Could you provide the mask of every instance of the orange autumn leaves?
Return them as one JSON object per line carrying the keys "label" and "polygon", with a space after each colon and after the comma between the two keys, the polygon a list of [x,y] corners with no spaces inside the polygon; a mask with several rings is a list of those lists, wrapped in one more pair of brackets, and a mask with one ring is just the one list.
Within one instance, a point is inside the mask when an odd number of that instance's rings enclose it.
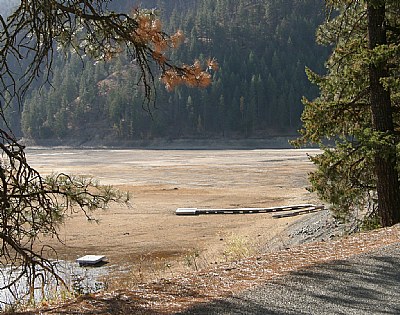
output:
{"label": "orange autumn leaves", "polygon": [[211,73],[219,68],[216,60],[211,58],[206,61],[204,66],[198,59],[191,65],[184,64],[180,66],[171,65],[165,53],[170,48],[177,48],[183,42],[184,38],[183,32],[179,29],[174,35],[168,35],[163,32],[161,21],[157,18],[155,14],[145,14],[135,10],[135,18],[138,23],[133,35],[136,43],[148,47],[152,58],[160,67],[163,71],[160,80],[164,83],[167,90],[173,90],[176,86],[184,84],[190,87],[199,87],[203,88],[208,86],[211,82]]}
{"label": "orange autumn leaves", "polygon": [[173,90],[177,85],[185,84],[190,87],[199,87],[203,88],[208,86],[211,82],[211,70],[215,72],[218,68],[218,64],[215,59],[207,59],[205,68],[202,66],[200,61],[196,60],[193,65],[184,65],[179,68],[173,67],[166,70],[163,74],[161,78],[162,82],[166,85],[167,90]]}

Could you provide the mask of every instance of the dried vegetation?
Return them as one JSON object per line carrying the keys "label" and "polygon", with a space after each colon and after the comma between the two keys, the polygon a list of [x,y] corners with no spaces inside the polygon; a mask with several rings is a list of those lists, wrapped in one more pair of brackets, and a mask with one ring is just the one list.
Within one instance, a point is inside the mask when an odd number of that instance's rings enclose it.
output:
{"label": "dried vegetation", "polygon": [[[336,239],[328,242],[316,242],[290,248],[220,265],[216,267],[183,274],[169,278],[165,278],[151,282],[139,284],[130,289],[124,289],[84,296],[55,305],[42,307],[41,311],[46,314],[139,314],[172,314],[183,310],[197,303],[204,303],[230,296],[302,268],[307,268],[317,264],[327,263],[348,258],[355,255],[369,252],[384,246],[400,242],[400,225],[393,227]],[[37,314],[38,310],[19,313],[24,315]]]}

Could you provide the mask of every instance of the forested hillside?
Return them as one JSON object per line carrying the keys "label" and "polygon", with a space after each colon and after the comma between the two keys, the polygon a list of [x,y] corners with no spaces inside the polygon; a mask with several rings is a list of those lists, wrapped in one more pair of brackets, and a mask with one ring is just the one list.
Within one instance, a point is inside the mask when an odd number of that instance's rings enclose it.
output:
{"label": "forested hillside", "polygon": [[[168,92],[156,79],[156,95],[155,104],[150,104],[150,114],[143,96],[143,88],[137,85],[138,80],[135,65],[127,62],[124,54],[106,63],[80,58],[68,52],[66,62],[63,54],[56,58],[51,84],[34,90],[25,100],[21,117],[21,128],[24,136],[36,139],[120,139],[128,140],[133,139],[215,137],[257,137],[293,133],[299,128],[302,109],[301,99],[303,95],[312,98],[317,92],[308,81],[304,70],[307,66],[318,72],[323,72],[323,64],[328,52],[315,44],[315,32],[325,15],[323,0],[189,0],[169,1],[145,1],[148,8],[158,8],[167,31],[174,32],[180,28],[186,36],[183,45],[171,54],[171,59],[189,63],[196,58],[203,60],[213,56],[218,60],[219,69],[214,75],[212,85],[204,89],[194,89],[182,86]],[[135,6],[136,1],[117,1],[112,10],[128,10]],[[17,131],[19,114],[8,112],[9,119]]]}

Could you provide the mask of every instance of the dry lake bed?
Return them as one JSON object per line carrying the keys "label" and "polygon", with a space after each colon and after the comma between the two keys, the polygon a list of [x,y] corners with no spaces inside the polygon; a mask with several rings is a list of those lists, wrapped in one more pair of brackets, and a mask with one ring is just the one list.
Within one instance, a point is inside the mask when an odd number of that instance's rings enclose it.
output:
{"label": "dry lake bed", "polygon": [[93,213],[98,223],[87,221],[81,213],[72,215],[60,229],[61,244],[53,239],[44,240],[56,248],[60,259],[72,260],[87,254],[106,255],[110,263],[116,266],[137,265],[147,261],[147,268],[153,264],[168,266],[170,271],[190,267],[195,263],[197,268],[229,259],[236,254],[257,252],[258,248],[268,246],[268,242],[300,217],[275,219],[269,214],[204,215],[196,216],[175,216],[175,209],[184,207],[207,208],[266,207],[295,204],[318,203],[316,197],[307,191],[307,174],[314,169],[306,154],[317,154],[317,150],[282,149],[278,150],[261,149],[257,150],[137,150],[39,148],[27,150],[27,157],[32,166],[43,174],[58,172],[91,176],[98,179],[102,184],[111,184],[123,191],[129,191],[131,196],[131,206],[113,204],[108,209]]}

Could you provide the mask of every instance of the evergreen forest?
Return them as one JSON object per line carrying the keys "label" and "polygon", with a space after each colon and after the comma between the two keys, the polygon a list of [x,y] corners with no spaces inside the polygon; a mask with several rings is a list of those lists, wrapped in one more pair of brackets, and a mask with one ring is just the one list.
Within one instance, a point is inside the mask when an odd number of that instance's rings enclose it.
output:
{"label": "evergreen forest", "polygon": [[[183,31],[185,38],[179,48],[170,52],[171,61],[190,63],[197,58],[202,62],[210,57],[218,60],[219,68],[214,74],[211,85],[203,89],[180,86],[169,92],[158,80],[156,65],[153,70],[155,88],[149,103],[144,96],[144,86],[140,87],[137,68],[122,52],[118,57],[105,62],[78,56],[71,51],[57,50],[51,76],[39,79],[19,107],[9,107],[5,112],[7,120],[17,136],[40,140],[48,139],[62,141],[73,139],[82,141],[110,139],[114,141],[163,138],[260,138],[279,135],[294,135],[301,126],[300,118],[303,108],[301,100],[303,96],[312,99],[317,96],[319,90],[308,81],[305,71],[306,66],[318,73],[324,73],[324,63],[329,53],[329,48],[318,46],[315,42],[315,31],[325,18],[324,1],[320,0],[159,0],[142,3],[149,9],[155,8],[154,14],[159,14],[167,32],[173,33],[178,29]],[[128,11],[136,6],[137,1],[113,1],[111,9]]]}

